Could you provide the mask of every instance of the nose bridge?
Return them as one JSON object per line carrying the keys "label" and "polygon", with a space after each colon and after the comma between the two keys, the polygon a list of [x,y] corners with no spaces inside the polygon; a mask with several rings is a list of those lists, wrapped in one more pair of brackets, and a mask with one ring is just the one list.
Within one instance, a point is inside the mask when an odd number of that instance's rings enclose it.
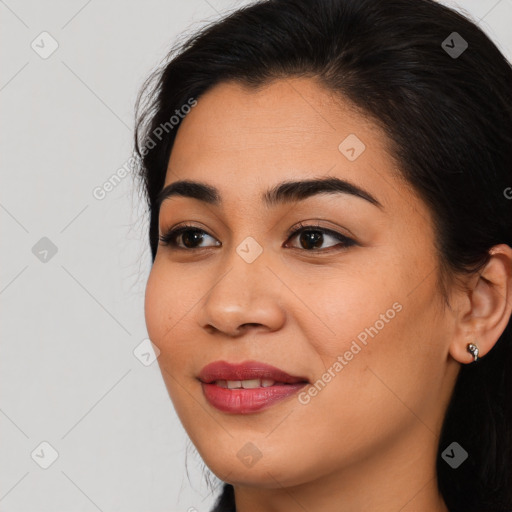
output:
{"label": "nose bridge", "polygon": [[262,245],[257,242],[255,238],[248,236],[231,249],[223,267],[222,277],[216,280],[202,304],[200,321],[203,327],[210,325],[217,329],[233,335],[238,333],[240,327],[246,324],[255,325],[264,325],[271,329],[276,329],[283,320],[284,315],[273,291],[273,275],[267,267],[269,261]]}

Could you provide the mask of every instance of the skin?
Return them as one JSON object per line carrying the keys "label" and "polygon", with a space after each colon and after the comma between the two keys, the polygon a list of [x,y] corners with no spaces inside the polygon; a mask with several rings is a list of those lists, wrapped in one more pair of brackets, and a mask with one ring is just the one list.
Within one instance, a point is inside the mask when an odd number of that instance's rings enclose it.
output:
{"label": "skin", "polygon": [[[147,284],[145,312],[149,337],[161,352],[158,361],[167,388],[180,420],[205,463],[221,479],[234,485],[237,512],[355,511],[447,512],[438,490],[435,469],[437,445],[444,415],[460,366],[474,361],[465,346],[476,340],[482,358],[492,348],[507,325],[512,310],[512,250],[506,245],[495,246],[492,258],[481,274],[465,278],[461,286],[449,285],[450,308],[444,308],[437,277],[438,263],[431,214],[421,199],[400,179],[384,132],[342,98],[333,95],[312,78],[279,79],[255,91],[233,83],[223,83],[206,92],[180,126],[168,166],[165,185],[181,179],[201,180],[221,190],[221,208],[187,197],[171,197],[162,204],[159,219],[160,234],[179,223],[190,222],[205,232],[194,249],[175,250],[160,244]],[[257,413],[243,415],[223,413],[206,402],[197,375],[211,361],[262,361],[316,383],[367,327],[373,326],[397,301],[403,307],[361,349],[307,404],[298,403],[297,394]],[[371,193],[383,205],[381,209],[358,197],[344,194],[324,194],[266,209],[259,198],[264,191],[281,181],[324,177],[328,175],[349,180]],[[299,234],[288,240],[285,233],[302,221],[305,226],[317,223],[352,238],[358,244],[345,249],[327,233],[316,246]],[[355,161],[349,161],[337,147],[350,134],[355,134],[367,147]],[[235,250],[250,235],[264,251],[249,264]],[[236,454],[250,441],[262,456],[249,468]]]}

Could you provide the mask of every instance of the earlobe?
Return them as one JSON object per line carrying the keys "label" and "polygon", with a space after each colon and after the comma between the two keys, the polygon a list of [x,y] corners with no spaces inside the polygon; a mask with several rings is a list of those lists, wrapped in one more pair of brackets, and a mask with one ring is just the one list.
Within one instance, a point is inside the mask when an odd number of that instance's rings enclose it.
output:
{"label": "earlobe", "polygon": [[483,356],[479,341],[475,339],[469,343],[466,339],[455,340],[451,343],[449,353],[454,359],[463,364],[479,363]]}
{"label": "earlobe", "polygon": [[467,364],[478,361],[482,358],[493,348],[510,321],[512,310],[512,248],[505,244],[499,244],[489,249],[490,259],[476,280],[471,279],[472,286],[465,292],[465,300],[469,302],[469,307],[464,310],[457,319],[457,333],[450,346],[450,355],[460,363]]}

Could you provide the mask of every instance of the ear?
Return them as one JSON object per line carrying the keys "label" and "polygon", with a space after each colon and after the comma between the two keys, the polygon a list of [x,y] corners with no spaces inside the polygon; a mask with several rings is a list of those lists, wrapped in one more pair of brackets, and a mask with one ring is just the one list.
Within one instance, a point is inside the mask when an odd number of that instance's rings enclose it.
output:
{"label": "ear", "polygon": [[472,342],[479,348],[479,357],[483,357],[492,349],[507,326],[512,312],[512,248],[505,244],[499,244],[488,250],[491,257],[488,263],[479,274],[471,276],[467,281],[467,289],[459,295],[455,332],[449,350],[450,355],[461,363],[470,363],[474,361],[473,355],[467,351],[467,345]]}

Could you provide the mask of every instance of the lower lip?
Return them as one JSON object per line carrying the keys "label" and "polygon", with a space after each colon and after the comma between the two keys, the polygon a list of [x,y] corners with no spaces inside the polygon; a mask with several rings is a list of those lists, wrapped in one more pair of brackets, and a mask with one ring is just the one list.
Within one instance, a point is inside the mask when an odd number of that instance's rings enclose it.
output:
{"label": "lower lip", "polygon": [[302,383],[283,385],[275,385],[268,387],[262,387],[250,389],[232,389],[220,387],[213,383],[209,384],[201,383],[204,395],[210,404],[216,408],[224,412],[239,414],[246,414],[262,410],[267,408],[281,400],[293,395],[308,384],[304,382]]}

